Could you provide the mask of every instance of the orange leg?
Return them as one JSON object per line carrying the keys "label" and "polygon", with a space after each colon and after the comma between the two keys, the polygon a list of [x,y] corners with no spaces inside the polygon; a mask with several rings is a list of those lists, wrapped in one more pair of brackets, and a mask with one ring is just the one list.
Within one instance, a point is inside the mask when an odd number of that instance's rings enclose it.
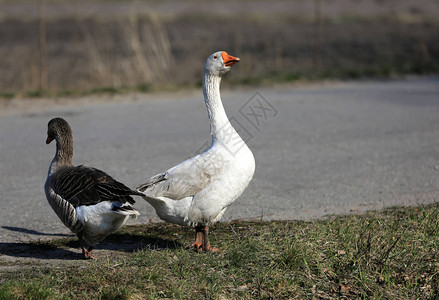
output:
{"label": "orange leg", "polygon": [[196,233],[196,237],[195,242],[191,245],[198,251],[215,252],[219,252],[220,250],[221,249],[211,247],[210,244],[208,236],[209,229],[208,226],[197,226],[195,227]]}
{"label": "orange leg", "polygon": [[208,226],[205,226],[203,231],[204,235],[203,244],[203,248],[205,251],[214,252],[219,252],[222,251],[218,248],[212,247],[211,248],[208,236],[209,229]]}
{"label": "orange leg", "polygon": [[82,234],[77,234],[80,242],[80,244],[82,251],[82,258],[85,259],[96,259],[92,255],[93,246],[90,246],[88,250],[86,248],[84,244],[84,241],[82,237]]}
{"label": "orange leg", "polygon": [[92,255],[92,248],[94,247],[89,247],[88,251],[85,247],[82,247],[83,257],[85,259],[97,259],[93,256]]}
{"label": "orange leg", "polygon": [[195,227],[196,233],[195,242],[191,245],[198,251],[202,251],[203,239],[203,226],[197,226]]}
{"label": "orange leg", "polygon": [[205,226],[203,229],[203,245],[202,243],[203,250],[208,251],[210,251],[210,243],[208,237],[208,233],[209,231],[208,226]]}

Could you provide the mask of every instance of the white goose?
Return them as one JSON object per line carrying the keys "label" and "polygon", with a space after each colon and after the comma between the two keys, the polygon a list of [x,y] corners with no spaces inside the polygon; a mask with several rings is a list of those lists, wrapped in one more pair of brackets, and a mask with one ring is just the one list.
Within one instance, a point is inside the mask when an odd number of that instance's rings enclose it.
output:
{"label": "white goose", "polygon": [[208,226],[219,221],[228,206],[241,195],[253,177],[255,166],[253,154],[231,124],[224,109],[220,96],[220,86],[221,76],[228,72],[233,64],[237,63],[240,59],[232,56],[222,50],[211,55],[207,60],[204,66],[203,87],[204,99],[209,117],[212,140],[211,146],[208,150],[177,165],[163,173],[153,176],[136,189],[143,193],[145,198],[155,209],[159,217],[165,221],[182,225],[195,226],[196,232],[196,238],[193,244],[198,250],[213,251],[218,249],[211,248],[208,238]]}
{"label": "white goose", "polygon": [[[56,140],[56,154],[50,165],[47,179],[45,185],[45,191],[48,202],[65,226],[78,236],[82,250],[83,258],[93,258],[91,251],[95,245],[124,224],[129,217],[135,217],[140,214],[131,205],[134,201],[131,195],[142,195],[130,189],[123,184],[115,180],[103,171],[82,165],[73,167],[73,138],[72,131],[68,123],[63,118],[55,118],[49,121],[46,144]],[[84,241],[90,246],[87,250],[84,244]]]}

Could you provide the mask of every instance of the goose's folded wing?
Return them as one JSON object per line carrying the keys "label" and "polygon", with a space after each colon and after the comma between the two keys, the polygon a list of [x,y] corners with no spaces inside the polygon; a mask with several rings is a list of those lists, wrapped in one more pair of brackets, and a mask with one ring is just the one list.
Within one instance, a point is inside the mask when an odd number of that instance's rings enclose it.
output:
{"label": "goose's folded wing", "polygon": [[152,178],[159,177],[163,179],[157,182],[149,180],[144,184],[136,188],[141,192],[148,196],[153,197],[164,197],[175,200],[179,200],[187,197],[192,196],[199,192],[206,185],[201,182],[195,182],[194,177],[189,177],[184,174],[177,174],[163,173],[155,176]]}
{"label": "goose's folded wing", "polygon": [[96,204],[102,201],[120,201],[123,203],[128,202],[133,205],[134,201],[130,195],[141,195],[141,194],[132,190],[123,184],[115,180],[103,171],[93,168],[82,166],[68,168],[62,169],[54,175],[52,185],[54,192],[69,202],[74,206],[85,205],[91,205]]}
{"label": "goose's folded wing", "polygon": [[143,192],[146,196],[153,197],[164,197],[175,200],[178,200],[195,195],[208,185],[213,180],[215,176],[220,170],[223,165],[219,166],[213,161],[200,156],[187,160],[163,173],[158,174],[150,178],[143,184],[137,187],[138,191]]}

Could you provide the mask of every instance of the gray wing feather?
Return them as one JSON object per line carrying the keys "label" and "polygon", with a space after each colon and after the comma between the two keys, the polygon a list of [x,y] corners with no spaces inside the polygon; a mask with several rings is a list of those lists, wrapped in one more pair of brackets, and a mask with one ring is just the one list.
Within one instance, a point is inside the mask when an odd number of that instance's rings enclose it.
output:
{"label": "gray wing feather", "polygon": [[139,192],[133,191],[122,183],[115,180],[103,171],[93,168],[82,166],[75,167],[67,167],[59,170],[50,177],[50,186],[56,194],[70,203],[75,207],[82,205],[91,205],[96,204],[102,201],[119,201],[123,203],[127,202],[131,204],[136,203],[130,195],[135,195],[142,196]]}
{"label": "gray wing feather", "polygon": [[77,233],[83,229],[83,224],[78,220],[76,212],[76,207],[82,205],[91,205],[96,204],[102,201],[119,201],[122,203],[129,203],[133,205],[134,201],[130,195],[142,195],[141,193],[131,190],[123,184],[115,180],[103,171],[93,168],[81,166],[69,167],[62,168],[48,178],[45,189],[49,203],[64,225],[68,227],[72,232]]}
{"label": "gray wing feather", "polygon": [[78,233],[83,229],[83,225],[77,218],[75,207],[58,195],[52,194],[50,196],[49,203],[59,218],[63,223],[67,227],[74,233]]}

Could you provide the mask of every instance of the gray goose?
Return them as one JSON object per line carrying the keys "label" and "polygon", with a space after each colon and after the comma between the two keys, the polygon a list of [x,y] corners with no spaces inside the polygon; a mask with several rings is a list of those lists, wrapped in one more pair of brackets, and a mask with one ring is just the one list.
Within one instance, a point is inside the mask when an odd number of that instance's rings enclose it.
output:
{"label": "gray goose", "polygon": [[[60,219],[79,239],[83,258],[94,258],[91,253],[94,246],[123,225],[129,217],[135,217],[140,214],[132,206],[135,202],[130,195],[143,195],[138,192],[132,190],[122,183],[117,181],[101,170],[83,165],[73,166],[73,134],[69,125],[63,118],[55,118],[49,121],[46,144],[56,141],[56,154],[50,165],[45,186],[45,191],[47,199],[52,208]],[[90,246],[87,250],[85,243]]]}

